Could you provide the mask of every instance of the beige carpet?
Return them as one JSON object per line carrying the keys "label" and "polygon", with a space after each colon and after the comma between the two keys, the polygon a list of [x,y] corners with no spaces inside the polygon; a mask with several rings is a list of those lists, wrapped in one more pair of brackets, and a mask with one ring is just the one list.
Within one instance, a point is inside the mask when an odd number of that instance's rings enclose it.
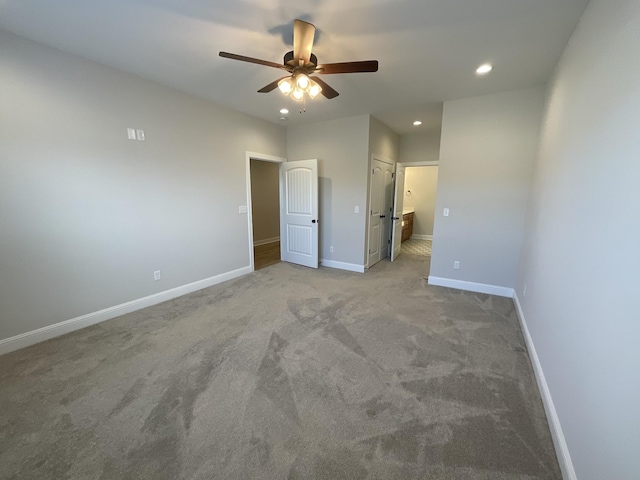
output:
{"label": "beige carpet", "polygon": [[427,257],[401,256],[395,264],[383,260],[364,275],[323,268],[316,271],[282,262],[250,275],[0,357],[0,477],[4,479],[381,479],[561,479],[548,427],[511,300],[426,285]]}

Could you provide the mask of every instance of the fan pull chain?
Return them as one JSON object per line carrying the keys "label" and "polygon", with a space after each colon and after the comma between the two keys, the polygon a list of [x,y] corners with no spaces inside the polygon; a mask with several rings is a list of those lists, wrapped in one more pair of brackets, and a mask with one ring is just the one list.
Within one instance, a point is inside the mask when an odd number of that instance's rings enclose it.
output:
{"label": "fan pull chain", "polygon": [[301,114],[306,112],[306,97],[303,97],[303,103],[299,113]]}

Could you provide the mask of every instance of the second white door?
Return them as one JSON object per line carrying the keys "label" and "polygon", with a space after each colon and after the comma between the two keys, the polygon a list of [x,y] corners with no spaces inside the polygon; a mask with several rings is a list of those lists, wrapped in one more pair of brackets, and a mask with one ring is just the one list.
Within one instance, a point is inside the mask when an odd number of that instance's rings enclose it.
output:
{"label": "second white door", "polygon": [[370,214],[369,221],[368,244],[368,267],[372,266],[379,261],[389,256],[390,250],[391,222],[393,199],[393,165],[378,159],[373,158],[372,162],[370,184],[370,203],[369,208]]}
{"label": "second white door", "polygon": [[395,260],[401,252],[403,213],[404,188],[405,178],[405,169],[402,164],[398,163],[396,165],[395,184],[393,205],[391,253],[391,261]]}

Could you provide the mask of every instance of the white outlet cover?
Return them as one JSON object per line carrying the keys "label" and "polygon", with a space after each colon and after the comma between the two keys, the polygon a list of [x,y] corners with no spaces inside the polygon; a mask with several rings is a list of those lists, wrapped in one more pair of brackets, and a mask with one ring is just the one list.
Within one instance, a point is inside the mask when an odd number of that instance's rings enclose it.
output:
{"label": "white outlet cover", "polygon": [[127,131],[128,139],[132,140],[136,140],[136,132],[134,128],[127,128]]}
{"label": "white outlet cover", "polygon": [[355,206],[354,209],[354,213],[357,213],[355,214],[359,213],[360,209],[359,210],[359,206]]}
{"label": "white outlet cover", "polygon": [[449,208],[444,208],[443,212],[443,216],[448,217],[449,215]]}

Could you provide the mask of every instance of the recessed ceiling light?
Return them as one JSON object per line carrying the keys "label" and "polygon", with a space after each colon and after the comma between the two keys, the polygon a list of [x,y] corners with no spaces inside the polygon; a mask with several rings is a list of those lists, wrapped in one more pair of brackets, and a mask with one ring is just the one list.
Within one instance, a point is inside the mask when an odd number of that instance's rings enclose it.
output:
{"label": "recessed ceiling light", "polygon": [[289,110],[286,108],[282,108],[281,110],[280,108],[280,113],[284,115],[289,113]]}
{"label": "recessed ceiling light", "polygon": [[417,120],[413,122],[413,125],[416,126],[420,126],[422,123],[422,121],[418,120]]}
{"label": "recessed ceiling light", "polygon": [[492,65],[487,63],[487,64],[480,65],[475,72],[479,75],[484,75],[492,71],[493,67]]}

